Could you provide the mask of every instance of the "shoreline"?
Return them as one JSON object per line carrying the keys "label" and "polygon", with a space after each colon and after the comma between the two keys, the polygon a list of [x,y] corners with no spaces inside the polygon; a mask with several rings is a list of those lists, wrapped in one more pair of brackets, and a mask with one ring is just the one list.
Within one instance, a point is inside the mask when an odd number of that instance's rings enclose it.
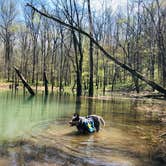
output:
{"label": "shoreline", "polygon": [[[119,91],[121,90],[114,91],[106,90],[105,95],[102,94],[102,88],[101,90],[97,90],[96,95],[95,93],[93,97],[88,97],[86,94],[81,96],[82,97],[90,98],[95,99],[103,99],[107,100],[111,99],[112,96],[116,96],[124,98],[139,98],[137,99],[145,98],[154,99],[165,100],[166,98],[164,95],[158,92],[146,91],[142,91],[139,93],[134,92],[136,91],[129,91],[131,92],[125,91]],[[12,90],[12,83],[10,83],[0,82],[0,91],[8,91]],[[39,91],[37,92],[44,92],[44,86],[38,86],[37,90]],[[65,91],[65,89],[63,93],[62,91],[62,94],[65,93],[73,94],[71,89],[71,93],[69,90]],[[58,93],[58,87],[54,87],[54,88],[53,92]],[[17,90],[22,90],[23,88],[23,86],[22,85],[17,87]],[[49,90],[49,93],[51,93],[51,86],[48,86]],[[35,86],[31,86],[34,91],[36,87]],[[13,88],[14,91],[16,89],[14,88]]]}
{"label": "shoreline", "polygon": [[12,83],[3,83],[5,82],[1,83],[0,81],[0,90],[10,90],[9,85]]}

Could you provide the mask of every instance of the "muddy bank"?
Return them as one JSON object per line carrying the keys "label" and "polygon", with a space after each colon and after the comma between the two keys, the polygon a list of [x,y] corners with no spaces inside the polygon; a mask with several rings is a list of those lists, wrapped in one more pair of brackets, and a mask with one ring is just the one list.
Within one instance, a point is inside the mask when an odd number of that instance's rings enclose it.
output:
{"label": "muddy bank", "polygon": [[9,87],[10,83],[4,83],[6,82],[2,83],[1,81],[0,86],[0,90],[9,90],[10,88]]}
{"label": "muddy bank", "polygon": [[[53,166],[64,166],[68,165],[73,166],[77,165],[78,166],[112,166],[116,165],[117,166],[121,166],[122,164],[122,163],[109,163],[96,160],[98,159],[89,158],[85,158],[77,157],[73,155],[71,155],[61,150],[54,147],[50,147],[45,145],[39,145],[29,141],[17,141],[19,142],[7,143],[6,143],[0,146],[0,165],[6,166],[9,165],[16,165],[23,166],[21,165],[31,166],[35,166],[39,165],[42,166],[46,165]],[[125,164],[124,162],[123,166],[129,166],[129,164]]]}
{"label": "muddy bank", "polygon": [[152,92],[153,91],[142,91],[139,93],[134,92],[136,91],[128,91],[122,90],[124,91],[112,91],[114,92],[110,91],[107,91],[105,96],[100,96],[103,97],[101,98],[114,96],[123,97],[121,98],[125,97],[129,98],[144,99],[149,98],[154,99],[165,100],[166,98],[166,96],[156,91]]}
{"label": "muddy bank", "polygon": [[[44,145],[39,145],[29,141],[17,141],[19,142],[7,143],[6,143],[0,146],[0,165],[7,166],[11,165],[11,166],[15,165],[20,166],[24,165],[27,166],[39,166],[37,165],[44,166],[48,165],[51,166],[64,166],[68,165],[73,166],[77,165],[78,166],[128,166],[132,165],[128,163],[110,163],[98,161],[97,159],[89,158],[83,158],[74,156],[54,147],[52,147]],[[154,161],[154,165],[158,166],[159,165],[161,166],[166,164],[166,153],[165,151],[166,147],[165,145],[161,147],[154,147],[154,151],[150,154],[152,157],[152,161]]]}
{"label": "muddy bank", "polygon": [[162,165],[166,164],[166,133],[164,133],[160,135],[159,138],[159,142],[157,146],[155,148],[152,154],[153,159],[161,162],[162,163],[164,164]]}

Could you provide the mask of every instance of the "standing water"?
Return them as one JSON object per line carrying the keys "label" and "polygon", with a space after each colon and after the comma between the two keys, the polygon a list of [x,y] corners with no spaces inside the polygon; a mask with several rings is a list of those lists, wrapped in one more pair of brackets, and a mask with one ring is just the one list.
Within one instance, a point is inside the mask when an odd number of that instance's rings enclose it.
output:
{"label": "standing water", "polygon": [[[0,165],[27,165],[31,166],[42,165],[94,165],[122,166],[163,165],[152,159],[154,149],[159,143],[159,138],[158,136],[166,130],[166,125],[160,122],[160,115],[166,114],[166,101],[129,99],[116,96],[101,99],[91,99],[83,98],[77,99],[71,96],[66,96],[50,95],[46,97],[41,95],[34,97],[23,96],[21,93],[0,92]],[[80,115],[85,116],[88,114],[96,114],[101,116],[106,120],[106,125],[100,132],[87,135],[79,135],[76,128],[68,126],[68,121],[70,121],[73,114],[75,111],[80,112]]]}

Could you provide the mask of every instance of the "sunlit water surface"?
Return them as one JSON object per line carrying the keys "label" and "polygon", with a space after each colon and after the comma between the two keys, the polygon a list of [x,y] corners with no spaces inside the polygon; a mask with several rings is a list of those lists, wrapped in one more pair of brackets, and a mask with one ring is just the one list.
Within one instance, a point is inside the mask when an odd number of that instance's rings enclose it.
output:
{"label": "sunlit water surface", "polygon": [[[148,100],[128,99],[116,96],[102,99],[87,99],[83,98],[77,99],[75,97],[66,95],[60,96],[54,94],[47,97],[43,95],[39,95],[35,97],[24,96],[20,93],[0,92],[0,143],[3,147],[4,142],[22,140],[26,139],[38,146],[44,146],[53,148],[57,153],[61,153],[59,158],[53,151],[51,155],[45,155],[43,161],[30,160],[26,165],[44,165],[44,163],[51,165],[72,165],[107,165],[113,166],[122,165],[127,166],[136,165],[140,166],[145,165],[161,165],[151,159],[151,152],[157,143],[158,135],[166,130],[165,124],[159,122],[159,116],[166,113],[166,101]],[[69,127],[68,122],[75,111],[79,112],[83,116],[90,114],[96,114],[102,116],[106,122],[106,126],[98,133],[87,135],[78,135],[76,128]],[[17,160],[13,162],[14,154],[18,149],[14,148],[10,148],[9,163],[2,156],[0,160],[0,165],[16,165]],[[26,144],[23,148],[31,154],[34,150],[31,146]],[[71,159],[73,161],[67,161]]]}

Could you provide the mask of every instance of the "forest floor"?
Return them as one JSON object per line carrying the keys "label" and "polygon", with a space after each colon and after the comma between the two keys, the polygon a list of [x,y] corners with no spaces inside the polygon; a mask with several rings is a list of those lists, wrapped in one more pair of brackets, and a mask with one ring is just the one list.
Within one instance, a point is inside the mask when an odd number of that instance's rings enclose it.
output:
{"label": "forest floor", "polygon": [[[116,90],[113,92],[107,89],[104,96],[103,94],[102,96],[102,89],[100,90],[98,90],[98,93],[97,91],[93,98],[104,99],[109,100],[112,96],[116,95],[115,96],[123,97],[134,98],[144,98],[161,99],[166,99],[166,97],[162,94],[155,91],[154,92],[150,91],[141,91],[140,93],[136,93],[135,91]],[[8,90],[12,89],[12,83],[8,82],[1,82],[0,80],[0,90]],[[44,86],[40,86],[42,85],[38,86],[37,89],[40,93],[40,91],[44,92]],[[68,91],[66,92],[72,93],[72,90],[69,90],[72,88],[67,87],[67,88],[65,87],[63,92],[64,92]],[[57,92],[59,88],[58,87],[54,87],[54,91]],[[22,89],[22,85],[20,86],[21,85],[17,86],[17,89]],[[36,87],[35,86],[32,86],[32,87],[35,91]],[[51,86],[48,87],[50,92],[51,92]],[[85,95],[86,97],[86,92]],[[14,90],[14,87],[13,88]]]}
{"label": "forest floor", "polygon": [[0,82],[0,90],[8,90],[9,88],[10,83]]}

